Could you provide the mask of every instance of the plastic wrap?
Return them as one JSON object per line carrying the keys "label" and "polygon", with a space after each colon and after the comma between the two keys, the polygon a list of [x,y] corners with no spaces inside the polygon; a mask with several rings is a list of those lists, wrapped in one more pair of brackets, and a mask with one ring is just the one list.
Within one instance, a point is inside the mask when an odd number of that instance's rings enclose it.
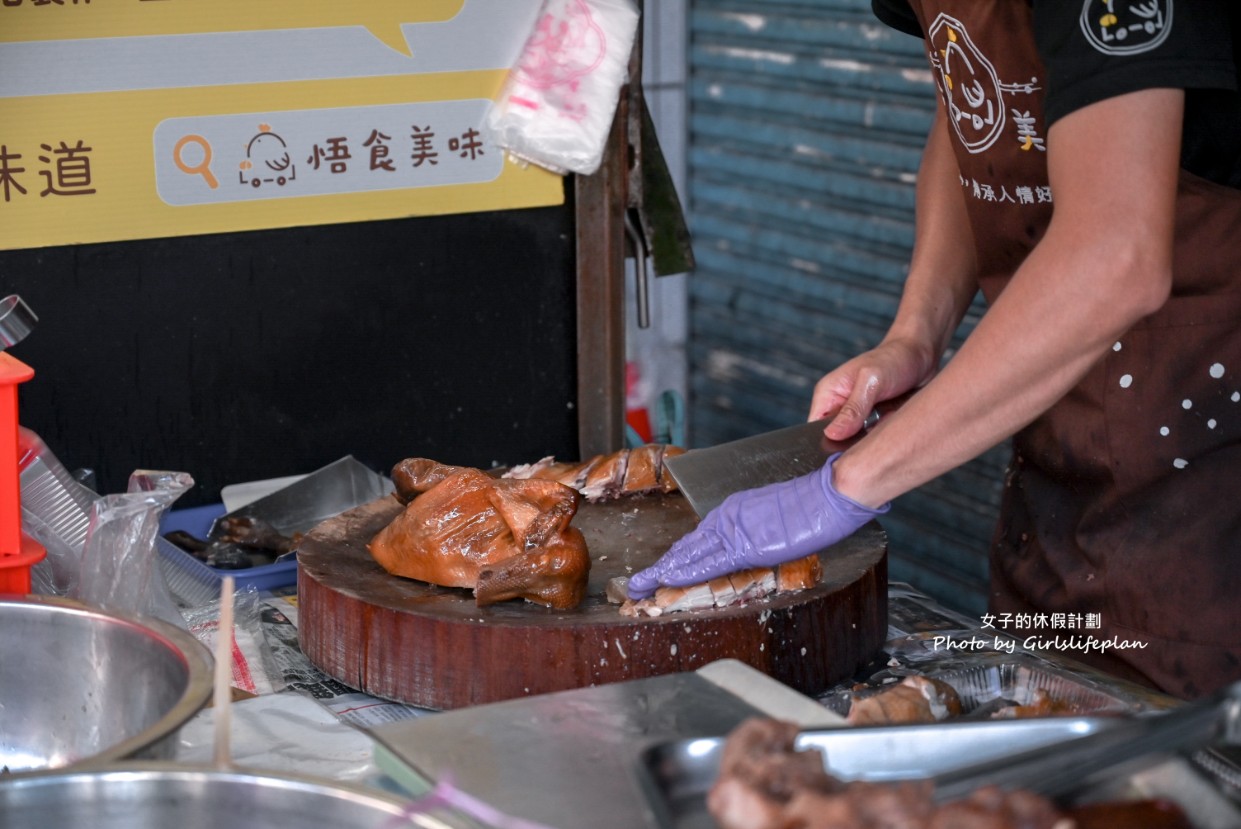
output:
{"label": "plastic wrap", "polygon": [[[230,761],[239,766],[283,773],[316,775],[339,781],[376,785],[385,780],[373,760],[374,742],[363,730],[343,722],[311,698],[289,693],[258,696],[235,701],[230,706],[233,723],[230,746]],[[215,735],[213,708],[201,711],[182,728],[178,737],[177,762],[190,764],[213,763]]]}
{"label": "plastic wrap", "polygon": [[95,501],[83,550],[77,596],[80,600],[97,606],[151,615],[185,628],[186,624],[164,580],[156,545],[160,519],[164,511],[194,483],[192,477],[182,472],[138,470],[131,474],[127,493],[104,496]]}
{"label": "plastic wrap", "polygon": [[[266,695],[283,689],[284,683],[281,677],[268,671],[269,661],[260,619],[261,605],[258,591],[253,585],[235,589],[233,600],[233,643],[230,685],[249,694]],[[214,654],[220,625],[220,602],[217,598],[182,611],[186,624],[190,632]]]}
{"label": "plastic wrap", "polygon": [[639,12],[632,0],[544,0],[534,32],[527,41],[487,121],[496,142],[514,157],[559,173],[593,174],[600,165],[622,86],[627,78],[628,64],[639,22]]}

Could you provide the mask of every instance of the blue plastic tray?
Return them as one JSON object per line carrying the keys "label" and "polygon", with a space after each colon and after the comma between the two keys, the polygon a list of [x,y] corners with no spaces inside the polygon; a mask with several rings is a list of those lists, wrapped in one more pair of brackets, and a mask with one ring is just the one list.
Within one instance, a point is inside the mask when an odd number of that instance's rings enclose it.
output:
{"label": "blue plastic tray", "polygon": [[[161,550],[167,557],[179,552],[180,558],[171,561],[171,574],[166,567],[165,574],[173,591],[186,598],[198,598],[211,591],[217,599],[219,586],[224,576],[231,575],[237,589],[252,586],[261,592],[296,585],[297,563],[294,557],[286,561],[239,570],[212,568],[169,542],[161,538]],[[168,511],[161,519],[160,536],[178,529],[199,538],[206,539],[214,521],[226,512],[224,504],[212,504],[199,507]]]}

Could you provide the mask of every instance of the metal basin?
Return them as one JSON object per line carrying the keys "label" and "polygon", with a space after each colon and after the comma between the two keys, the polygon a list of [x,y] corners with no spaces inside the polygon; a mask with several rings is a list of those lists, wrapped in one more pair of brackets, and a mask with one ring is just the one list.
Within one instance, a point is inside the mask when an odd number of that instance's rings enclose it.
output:
{"label": "metal basin", "polygon": [[180,727],[204,706],[212,693],[212,659],[208,650],[189,633],[161,621],[104,611],[75,601],[56,597],[0,595],[0,773],[62,768],[83,761],[106,761],[128,758],[171,759]]}
{"label": "metal basin", "polygon": [[169,764],[120,763],[94,768],[16,775],[0,781],[0,825],[8,829],[48,829],[52,827],[90,827],[96,829],[349,829],[464,829],[477,826],[458,817],[427,814],[402,816],[403,801],[385,792],[341,785],[315,778]]}

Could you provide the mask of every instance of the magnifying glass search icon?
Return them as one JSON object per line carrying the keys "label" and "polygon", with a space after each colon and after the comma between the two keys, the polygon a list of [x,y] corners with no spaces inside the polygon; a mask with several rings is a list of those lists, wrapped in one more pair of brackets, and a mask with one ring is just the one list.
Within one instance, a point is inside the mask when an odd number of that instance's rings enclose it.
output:
{"label": "magnifying glass search icon", "polygon": [[[209,142],[202,136],[194,134],[184,136],[178,140],[173,149],[173,160],[177,167],[186,174],[202,176],[211,189],[218,189],[219,183],[209,167],[212,157],[212,151]],[[197,144],[201,149],[203,158],[196,164],[189,164],[183,157],[184,150],[187,144]]]}

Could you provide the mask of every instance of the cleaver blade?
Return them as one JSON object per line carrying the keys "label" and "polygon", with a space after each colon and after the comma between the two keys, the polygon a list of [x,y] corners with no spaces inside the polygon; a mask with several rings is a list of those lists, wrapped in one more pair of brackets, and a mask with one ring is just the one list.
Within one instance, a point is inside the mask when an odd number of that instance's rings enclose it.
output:
{"label": "cleaver blade", "polygon": [[840,442],[830,440],[823,434],[829,419],[804,423],[709,447],[691,450],[664,461],[697,516],[703,517],[729,495],[735,492],[788,480],[821,468],[829,456],[847,448],[854,440]]}

